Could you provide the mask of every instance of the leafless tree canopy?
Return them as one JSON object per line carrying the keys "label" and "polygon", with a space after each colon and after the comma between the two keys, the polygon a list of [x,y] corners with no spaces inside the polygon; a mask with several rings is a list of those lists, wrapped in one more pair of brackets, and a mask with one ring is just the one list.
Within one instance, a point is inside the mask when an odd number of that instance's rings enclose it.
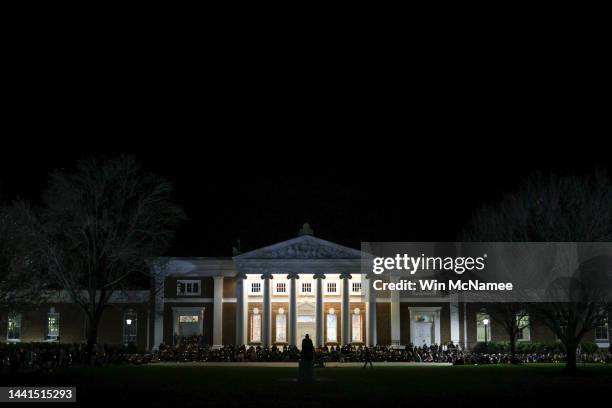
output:
{"label": "leafless tree canopy", "polygon": [[547,175],[539,174],[529,180],[517,191],[505,194],[499,203],[483,207],[477,212],[461,240],[465,241],[498,242],[612,242],[612,185],[608,176],[600,171],[589,177]]}
{"label": "leafless tree canopy", "polygon": [[149,261],[163,254],[172,240],[175,227],[184,217],[183,211],[171,201],[172,184],[161,177],[144,171],[135,159],[126,156],[115,159],[105,160],[92,158],[79,162],[74,173],[58,171],[51,174],[49,186],[44,195],[44,207],[41,217],[45,239],[43,258],[51,276],[63,288],[68,291],[73,301],[82,306],[93,326],[97,326],[100,315],[114,292],[119,289],[128,287],[149,273]]}
{"label": "leafless tree canopy", "polygon": [[32,307],[44,300],[44,292],[46,281],[41,273],[39,259],[36,255],[36,246],[39,235],[39,226],[27,203],[23,202],[16,202],[0,208],[0,306],[9,310],[20,310],[28,307]]}
{"label": "leafless tree canopy", "polygon": [[[504,195],[498,204],[486,206],[476,213],[462,239],[466,241],[495,242],[612,242],[612,183],[606,174],[599,172],[589,177],[545,175],[540,174],[529,180],[517,191]],[[588,268],[583,264],[571,281],[558,281],[547,290],[570,291],[565,298],[572,301],[544,303],[530,306],[530,310],[557,335],[566,348],[568,355],[567,370],[572,371],[576,369],[575,351],[585,333],[604,323],[609,311],[608,295],[601,283],[610,281],[610,260],[602,260]],[[509,319],[505,319],[508,332],[511,337],[519,328],[511,325]],[[518,305],[516,310],[526,308],[528,305]],[[502,315],[514,312],[501,310]]]}

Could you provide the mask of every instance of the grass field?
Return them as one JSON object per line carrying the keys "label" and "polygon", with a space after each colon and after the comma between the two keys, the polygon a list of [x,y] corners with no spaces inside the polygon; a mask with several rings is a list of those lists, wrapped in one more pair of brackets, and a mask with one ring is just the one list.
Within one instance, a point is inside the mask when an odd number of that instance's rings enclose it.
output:
{"label": "grass field", "polygon": [[85,368],[73,368],[65,372],[48,375],[27,375],[6,378],[3,385],[76,385],[78,402],[117,403],[122,400],[131,403],[146,403],[152,406],[189,406],[193,405],[233,407],[282,406],[316,406],[320,407],[359,406],[382,408],[381,404],[394,407],[418,404],[447,403],[453,406],[489,407],[510,406],[545,406],[549,404],[582,404],[609,396],[612,389],[612,366],[594,365],[582,365],[579,375],[570,377],[562,374],[560,365],[539,364],[516,366],[396,367],[379,367],[372,370],[357,368],[326,368],[317,370],[317,375],[322,381],[306,386],[289,380],[297,376],[295,368],[172,366],[113,366],[95,369]]}

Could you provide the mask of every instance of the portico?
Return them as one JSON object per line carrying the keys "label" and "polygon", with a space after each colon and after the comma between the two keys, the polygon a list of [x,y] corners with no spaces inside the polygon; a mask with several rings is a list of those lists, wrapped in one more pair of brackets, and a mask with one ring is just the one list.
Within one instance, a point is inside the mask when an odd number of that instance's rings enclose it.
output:
{"label": "portico", "polygon": [[[316,345],[332,344],[336,345],[356,343],[365,344],[376,337],[372,333],[366,334],[367,326],[375,331],[375,324],[370,325],[366,320],[367,310],[374,307],[367,300],[367,280],[358,274],[351,277],[341,278],[341,274],[327,274],[323,276],[311,274],[298,274],[299,278],[289,278],[285,275],[275,274],[271,277],[251,274],[246,274],[241,283],[236,285],[236,296],[238,305],[248,305],[240,317],[243,306],[236,307],[236,342],[246,338],[245,344],[268,346],[273,344],[299,346],[305,334],[309,334]],[[375,318],[374,311],[371,318]]]}
{"label": "portico", "polygon": [[[464,308],[460,308],[460,300],[457,296],[435,293],[425,296],[415,297],[408,291],[372,289],[373,282],[381,279],[381,275],[366,275],[362,269],[363,252],[312,236],[310,228],[303,228],[298,237],[246,253],[238,253],[231,258],[173,258],[168,260],[165,269],[157,272],[155,311],[151,343],[157,346],[162,342],[174,344],[182,337],[198,335],[202,343],[218,347],[231,344],[253,346],[300,346],[305,334],[309,334],[315,346],[372,345],[440,344],[451,340],[456,343],[465,342],[467,326]],[[393,274],[382,277],[386,283],[396,284],[406,277]]]}
{"label": "portico", "polygon": [[260,344],[267,347],[276,344],[299,346],[305,334],[309,334],[316,345],[360,343],[365,344],[376,335],[365,333],[366,321],[364,311],[368,308],[367,297],[367,285],[361,273],[361,252],[314,237],[307,233],[303,233],[297,238],[233,257],[237,272],[236,297],[237,301],[236,318],[236,343],[244,339],[246,344]]}

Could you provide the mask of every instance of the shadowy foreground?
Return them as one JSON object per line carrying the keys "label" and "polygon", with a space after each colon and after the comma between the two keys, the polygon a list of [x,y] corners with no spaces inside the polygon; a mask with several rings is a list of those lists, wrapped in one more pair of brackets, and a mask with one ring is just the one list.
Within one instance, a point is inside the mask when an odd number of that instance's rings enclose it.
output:
{"label": "shadowy foreground", "polygon": [[124,402],[154,406],[198,405],[231,407],[282,406],[308,407],[313,406],[327,407],[352,406],[378,408],[419,403],[448,403],[454,406],[473,406],[477,403],[496,406],[543,406],[550,404],[584,403],[606,397],[612,385],[612,365],[582,365],[577,376],[562,375],[562,364],[540,364],[513,366],[379,367],[374,369],[348,368],[331,368],[317,369],[317,376],[324,381],[303,385],[289,380],[297,376],[296,368],[182,366],[178,365],[112,366],[100,368],[71,368],[65,371],[51,374],[27,374],[2,378],[3,385],[42,386],[60,385],[77,387],[77,399],[79,403],[115,403]]}

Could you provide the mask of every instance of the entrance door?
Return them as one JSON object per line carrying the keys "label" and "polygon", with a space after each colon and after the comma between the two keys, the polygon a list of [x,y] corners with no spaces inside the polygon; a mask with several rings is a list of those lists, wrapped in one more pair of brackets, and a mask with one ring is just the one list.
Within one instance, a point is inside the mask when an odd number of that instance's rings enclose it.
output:
{"label": "entrance door", "polygon": [[315,345],[316,341],[316,327],[315,308],[314,304],[309,302],[305,303],[298,304],[297,315],[297,346],[301,349],[301,343],[307,333]]}
{"label": "entrance door", "polygon": [[179,336],[184,337],[196,336],[201,334],[200,316],[196,315],[179,315]]}
{"label": "entrance door", "polygon": [[182,338],[194,336],[203,335],[203,329],[204,307],[172,307],[174,324],[172,344],[177,344]]}
{"label": "entrance door", "polygon": [[314,344],[316,336],[315,331],[316,331],[315,316],[313,315],[297,315],[297,333],[298,347],[301,347],[301,343],[304,338],[307,333]]}
{"label": "entrance door", "polygon": [[412,322],[411,330],[413,331],[412,340],[414,347],[421,347],[424,345],[432,345],[432,322]]}

